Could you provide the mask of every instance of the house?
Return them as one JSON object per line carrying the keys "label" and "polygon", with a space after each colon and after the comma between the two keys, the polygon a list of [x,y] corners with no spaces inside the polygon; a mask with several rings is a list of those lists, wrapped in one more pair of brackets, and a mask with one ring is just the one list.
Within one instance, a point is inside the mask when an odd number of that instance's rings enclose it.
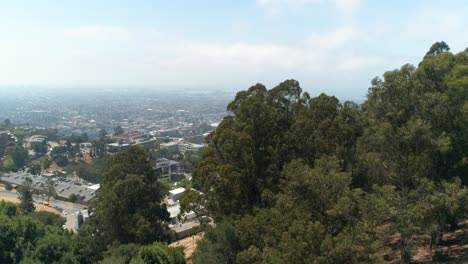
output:
{"label": "house", "polygon": [[75,232],[77,232],[84,222],[85,223],[89,218],[89,214],[88,210],[84,209],[86,210],[82,210],[71,213],[66,216],[67,220],[65,226],[68,230]]}

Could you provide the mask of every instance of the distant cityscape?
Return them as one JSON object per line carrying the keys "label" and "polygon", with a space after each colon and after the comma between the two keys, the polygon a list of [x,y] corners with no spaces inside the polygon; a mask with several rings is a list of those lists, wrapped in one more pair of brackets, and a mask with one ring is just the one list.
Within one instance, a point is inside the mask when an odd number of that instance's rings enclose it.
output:
{"label": "distant cityscape", "polygon": [[[186,188],[182,187],[184,181],[191,184],[191,170],[199,157],[198,154],[206,147],[205,138],[212,132],[227,113],[225,107],[234,95],[228,93],[212,92],[178,92],[130,91],[89,91],[84,95],[77,91],[25,90],[7,90],[8,96],[0,98],[0,120],[5,120],[3,124],[4,128],[0,133],[0,155],[2,168],[5,172],[0,177],[0,181],[12,188],[16,188],[24,183],[26,179],[31,179],[31,186],[35,193],[35,202],[51,206],[62,213],[66,218],[65,227],[76,232],[89,216],[85,206],[94,198],[101,178],[102,168],[98,168],[100,160],[107,156],[111,156],[126,150],[132,145],[140,145],[147,150],[152,158],[151,164],[158,175],[159,181],[164,181],[172,187],[164,201],[167,205],[171,220],[170,226],[178,236],[186,236],[189,229],[199,225],[192,211],[181,216],[179,200]],[[24,162],[15,161],[15,166],[8,168],[5,161],[10,157],[19,155],[24,151]],[[48,189],[52,183],[54,191],[54,197],[49,204]],[[70,201],[75,203],[69,206],[61,201]],[[86,172],[95,169],[92,173]]]}
{"label": "distant cityscape", "polygon": [[67,91],[40,89],[29,89],[1,88],[4,96],[0,97],[0,120],[9,119],[22,127],[30,129],[57,129],[60,135],[67,136],[85,134],[91,139],[98,138],[100,129],[106,129],[111,135],[114,127],[120,126],[127,132],[155,133],[165,131],[172,136],[185,137],[192,137],[202,134],[207,131],[210,124],[218,122],[226,115],[226,105],[233,97],[233,93],[221,92],[183,92],[179,91],[169,92],[164,92],[145,90],[103,90],[80,92],[79,90]]}

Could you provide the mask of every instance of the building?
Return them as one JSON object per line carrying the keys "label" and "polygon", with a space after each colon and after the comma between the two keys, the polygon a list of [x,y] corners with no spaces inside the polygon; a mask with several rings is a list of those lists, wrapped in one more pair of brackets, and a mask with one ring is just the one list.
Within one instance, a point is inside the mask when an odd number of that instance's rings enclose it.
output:
{"label": "building", "polygon": [[133,131],[126,134],[118,135],[114,135],[113,134],[112,139],[119,141],[122,141],[126,143],[133,143],[137,141],[143,141],[149,138],[148,137],[146,134],[137,131]]}
{"label": "building", "polygon": [[87,209],[83,210],[68,214],[66,217],[67,219],[65,227],[69,230],[75,232],[79,231],[78,230],[84,222],[85,223],[89,218],[89,213]]}
{"label": "building", "polygon": [[182,153],[184,153],[187,151],[191,151],[198,152],[205,148],[208,145],[204,144],[199,144],[182,141],[171,141],[169,142],[160,144],[160,149],[166,149],[174,151],[177,150]]}
{"label": "building", "polygon": [[186,153],[184,152],[188,151],[198,152],[202,150],[206,147],[206,144],[198,144],[186,142],[181,142],[179,145],[179,151],[182,153]]}
{"label": "building", "polygon": [[177,128],[170,128],[172,129],[168,129],[160,130],[158,132],[160,137],[178,137],[180,136],[179,131]]}
{"label": "building", "polygon": [[165,180],[172,181],[175,179],[176,175],[180,173],[179,168],[179,162],[173,160],[169,160],[165,158],[161,158],[156,161],[156,165],[155,168],[159,173],[159,180]]}
{"label": "building", "polygon": [[131,146],[136,145],[140,145],[144,147],[145,149],[149,149],[153,147],[157,141],[157,139],[149,139],[145,140],[139,140],[130,144],[126,143],[111,143],[107,145],[108,147],[108,151],[111,153],[119,153],[126,150]]}
{"label": "building", "polygon": [[178,189],[170,190],[169,192],[169,196],[168,198],[175,202],[179,200],[181,200],[180,199],[185,191],[185,188],[176,188]]}
{"label": "building", "polygon": [[26,148],[34,150],[44,148],[44,147],[47,148],[47,142],[48,138],[46,136],[38,135],[34,135],[26,139],[25,140],[26,144]]}
{"label": "building", "polygon": [[130,144],[125,144],[127,143],[122,144],[116,143],[111,143],[107,145],[108,147],[108,151],[111,153],[118,153],[127,150],[130,146]]}
{"label": "building", "polygon": [[154,146],[157,141],[157,139],[155,138],[151,139],[143,140],[138,140],[132,145],[142,145],[145,149],[149,149],[153,147],[154,147]]}
{"label": "building", "polygon": [[179,146],[179,141],[172,141],[165,143],[161,143],[160,145],[160,149],[166,149],[170,151],[174,151],[178,150]]}

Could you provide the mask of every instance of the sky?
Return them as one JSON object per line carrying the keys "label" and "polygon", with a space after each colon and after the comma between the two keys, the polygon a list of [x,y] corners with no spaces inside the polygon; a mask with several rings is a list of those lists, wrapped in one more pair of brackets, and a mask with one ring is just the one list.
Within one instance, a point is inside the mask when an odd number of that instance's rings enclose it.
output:
{"label": "sky", "polygon": [[243,0],[230,1],[180,0],[163,1],[121,0],[29,0],[0,0],[0,86],[7,87],[23,86],[60,88],[67,89],[114,87],[161,89],[213,89],[231,91],[243,90],[257,83],[272,87],[286,79],[297,79],[304,90],[314,95],[326,93],[342,99],[361,100],[365,98],[371,79],[406,63],[417,64],[435,41],[445,41],[455,53],[468,48],[468,2],[464,0],[414,0],[410,1],[344,0]]}

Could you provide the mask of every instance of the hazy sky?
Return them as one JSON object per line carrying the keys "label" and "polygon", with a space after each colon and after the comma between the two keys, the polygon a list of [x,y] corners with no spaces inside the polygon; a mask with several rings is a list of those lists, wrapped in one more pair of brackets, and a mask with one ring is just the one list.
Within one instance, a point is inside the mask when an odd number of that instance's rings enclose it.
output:
{"label": "hazy sky", "polygon": [[190,0],[152,1],[86,0],[74,1],[60,0],[21,1],[0,0],[0,86],[17,85],[60,86],[144,86],[157,88],[184,87],[192,89],[209,88],[240,90],[258,82],[271,86],[285,79],[293,78],[300,81],[304,89],[316,94],[323,92],[345,99],[360,99],[364,97],[371,79],[387,70],[396,68],[407,62],[417,64],[433,42],[445,40],[456,53],[468,47],[468,4],[466,0],[454,1],[404,0],[400,1],[356,0],[256,0],[216,1]]}

